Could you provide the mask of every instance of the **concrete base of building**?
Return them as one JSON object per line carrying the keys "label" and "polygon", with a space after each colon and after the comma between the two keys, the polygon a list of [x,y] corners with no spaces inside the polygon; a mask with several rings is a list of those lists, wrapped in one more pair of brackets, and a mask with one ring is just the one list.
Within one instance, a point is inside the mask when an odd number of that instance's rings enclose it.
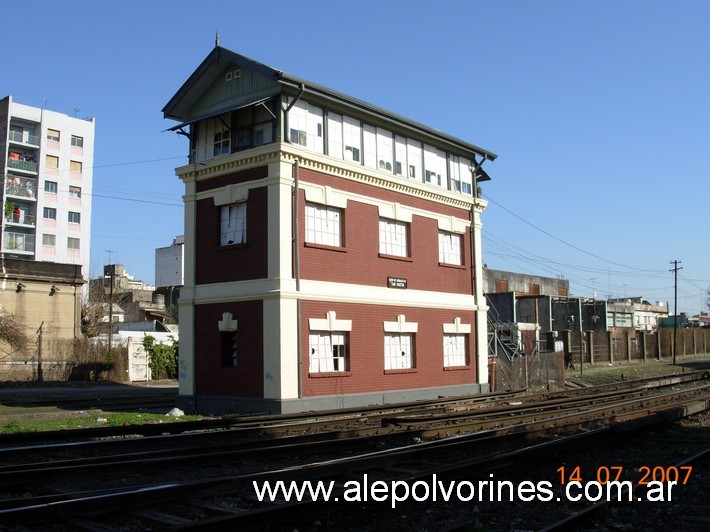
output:
{"label": "concrete base of building", "polygon": [[489,384],[470,384],[444,387],[351,394],[309,397],[297,399],[272,399],[245,397],[213,396],[199,395],[195,396],[179,395],[177,399],[177,407],[188,413],[211,414],[282,414],[341,409],[393,404],[446,397],[457,397],[490,392]]}

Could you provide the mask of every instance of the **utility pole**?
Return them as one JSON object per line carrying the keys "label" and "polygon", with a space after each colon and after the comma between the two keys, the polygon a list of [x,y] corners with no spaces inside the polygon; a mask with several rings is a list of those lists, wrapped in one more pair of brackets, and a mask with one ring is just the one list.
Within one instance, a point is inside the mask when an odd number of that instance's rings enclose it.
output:
{"label": "utility pole", "polygon": [[42,339],[43,331],[43,322],[39,325],[38,334],[38,340],[37,363],[37,379],[38,383],[43,383],[42,353],[42,349],[43,337]]}
{"label": "utility pole", "polygon": [[668,271],[674,272],[674,323],[673,346],[673,356],[672,354],[673,361],[673,365],[676,365],[677,337],[677,320],[678,316],[677,309],[677,283],[678,271],[683,268],[678,266],[682,261],[674,260],[669,262],[675,267]]}

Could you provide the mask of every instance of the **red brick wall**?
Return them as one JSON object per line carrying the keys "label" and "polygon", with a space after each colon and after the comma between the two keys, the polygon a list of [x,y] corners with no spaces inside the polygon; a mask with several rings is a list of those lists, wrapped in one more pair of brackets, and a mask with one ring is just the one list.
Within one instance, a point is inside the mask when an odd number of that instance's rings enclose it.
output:
{"label": "red brick wall", "polygon": [[[303,301],[302,306],[301,334],[303,347],[302,360],[303,397],[324,395],[341,394],[468,384],[476,383],[474,312],[465,312],[458,310],[448,310],[362,305],[342,303]],[[336,311],[337,319],[352,320],[352,330],[348,335],[348,371],[345,377],[334,373],[309,375],[309,318],[324,318],[327,311]],[[396,321],[398,314],[405,314],[407,322],[418,322],[418,331],[414,336],[416,370],[404,372],[384,372],[384,321]],[[461,317],[462,323],[472,324],[472,332],[469,336],[467,366],[463,369],[445,369],[443,365],[443,323],[453,323],[455,316]]]}
{"label": "red brick wall", "polygon": [[[195,310],[195,381],[197,394],[245,397],[263,397],[263,305],[262,301],[239,302],[209,305],[196,305]],[[237,338],[237,367],[221,367],[221,335],[218,329],[218,324],[224,312],[231,312],[234,319],[238,321]]]}
{"label": "red brick wall", "polygon": [[[300,265],[302,279],[308,279],[385,287],[389,277],[403,278],[407,280],[407,289],[425,290],[469,294],[473,293],[471,266],[471,243],[469,230],[462,236],[464,265],[459,267],[438,264],[438,228],[436,220],[415,215],[409,225],[409,258],[379,257],[379,216],[377,207],[349,200],[343,215],[343,248],[326,248],[305,243],[305,194],[301,192],[299,204],[301,220],[299,241],[301,245]],[[465,218],[466,211],[456,213]],[[404,204],[405,197],[397,197]]]}
{"label": "red brick wall", "polygon": [[229,185],[242,183],[265,178],[268,176],[268,167],[264,166],[223,175],[203,181],[198,181],[196,186],[197,192],[202,192],[219,188]]}
{"label": "red brick wall", "polygon": [[267,203],[267,188],[263,187],[250,190],[247,202],[247,241],[246,245],[228,246],[220,246],[220,207],[215,206],[212,198],[196,201],[196,263],[195,268],[196,284],[204,284],[266,278],[268,270],[268,253],[267,232],[268,226]]}

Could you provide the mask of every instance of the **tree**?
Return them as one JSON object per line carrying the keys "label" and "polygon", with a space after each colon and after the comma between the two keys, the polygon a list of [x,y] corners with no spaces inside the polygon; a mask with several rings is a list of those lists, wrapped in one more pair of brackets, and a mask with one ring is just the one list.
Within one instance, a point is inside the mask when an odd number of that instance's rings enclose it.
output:
{"label": "tree", "polygon": [[13,351],[24,351],[27,347],[29,341],[25,333],[25,326],[21,318],[17,315],[0,311],[0,341],[8,344]]}

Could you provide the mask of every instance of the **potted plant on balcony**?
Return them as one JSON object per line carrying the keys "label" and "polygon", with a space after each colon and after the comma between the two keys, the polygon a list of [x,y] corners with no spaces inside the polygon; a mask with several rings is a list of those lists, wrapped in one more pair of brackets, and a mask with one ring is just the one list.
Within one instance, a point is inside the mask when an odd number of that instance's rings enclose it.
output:
{"label": "potted plant on balcony", "polygon": [[9,221],[12,219],[12,215],[15,208],[15,204],[11,202],[6,202],[5,205],[4,209],[4,213],[5,219]]}

